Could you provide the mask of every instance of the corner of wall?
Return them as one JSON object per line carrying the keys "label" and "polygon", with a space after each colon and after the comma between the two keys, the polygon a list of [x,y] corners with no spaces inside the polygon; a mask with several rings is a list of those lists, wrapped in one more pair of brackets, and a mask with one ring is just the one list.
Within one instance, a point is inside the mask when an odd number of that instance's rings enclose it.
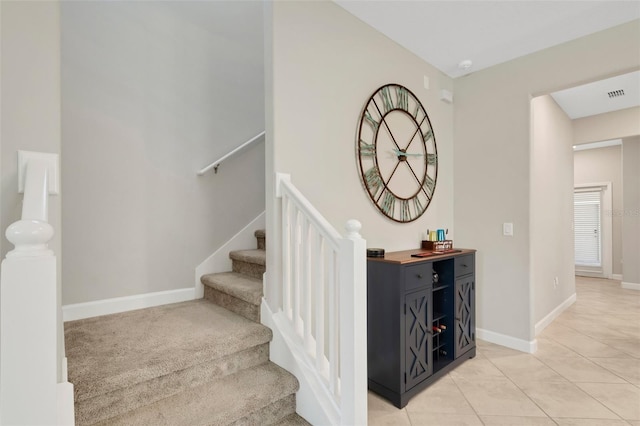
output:
{"label": "corner of wall", "polygon": [[229,254],[230,251],[246,249],[255,245],[256,241],[254,233],[256,230],[265,228],[265,212],[263,212],[253,220],[200,264],[195,269],[195,299],[204,297],[204,287],[200,279],[205,274],[229,271],[232,267],[232,263]]}

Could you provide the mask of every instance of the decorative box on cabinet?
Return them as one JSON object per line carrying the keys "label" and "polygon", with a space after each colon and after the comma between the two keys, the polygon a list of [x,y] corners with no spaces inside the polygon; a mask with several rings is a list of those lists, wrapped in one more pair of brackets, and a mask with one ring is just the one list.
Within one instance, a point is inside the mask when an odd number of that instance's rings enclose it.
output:
{"label": "decorative box on cabinet", "polygon": [[458,252],[418,258],[410,256],[425,250],[412,250],[388,253],[382,258],[368,258],[368,388],[387,399],[400,408],[404,407],[412,397],[453,368],[475,355],[475,250],[462,250]]}

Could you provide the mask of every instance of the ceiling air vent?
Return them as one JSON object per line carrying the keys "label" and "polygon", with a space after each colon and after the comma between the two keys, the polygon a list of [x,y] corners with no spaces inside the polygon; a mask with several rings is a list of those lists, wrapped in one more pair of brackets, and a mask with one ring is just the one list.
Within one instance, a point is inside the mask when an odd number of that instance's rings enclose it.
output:
{"label": "ceiling air vent", "polygon": [[620,89],[621,90],[617,90],[608,92],[608,96],[609,98],[613,98],[621,96],[624,96],[624,90]]}

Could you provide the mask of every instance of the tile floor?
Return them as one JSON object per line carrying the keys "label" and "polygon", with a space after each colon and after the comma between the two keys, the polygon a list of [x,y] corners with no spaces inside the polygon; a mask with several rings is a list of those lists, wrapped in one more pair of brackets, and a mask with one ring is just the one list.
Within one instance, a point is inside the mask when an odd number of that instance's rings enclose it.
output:
{"label": "tile floor", "polygon": [[640,425],[640,292],[622,289],[619,281],[576,277],[577,301],[538,336],[538,351],[534,354],[528,354],[478,340],[477,356],[457,368],[412,399],[404,409],[398,409],[376,394],[369,393],[369,425],[414,425],[578,425],[593,426]]}

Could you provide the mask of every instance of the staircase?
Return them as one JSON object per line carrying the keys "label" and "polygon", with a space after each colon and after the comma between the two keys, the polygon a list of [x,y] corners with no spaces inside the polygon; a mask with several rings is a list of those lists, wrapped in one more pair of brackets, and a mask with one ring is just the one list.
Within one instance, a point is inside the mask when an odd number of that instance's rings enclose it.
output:
{"label": "staircase", "polygon": [[202,276],[205,287],[205,299],[191,301],[64,323],[69,381],[74,384],[76,421],[77,425],[248,425],[309,425],[295,413],[295,395],[299,385],[295,377],[269,361],[269,344],[273,332],[259,323],[260,302],[262,297],[262,275],[265,270],[264,231],[257,231],[258,249],[230,252],[234,271]]}

